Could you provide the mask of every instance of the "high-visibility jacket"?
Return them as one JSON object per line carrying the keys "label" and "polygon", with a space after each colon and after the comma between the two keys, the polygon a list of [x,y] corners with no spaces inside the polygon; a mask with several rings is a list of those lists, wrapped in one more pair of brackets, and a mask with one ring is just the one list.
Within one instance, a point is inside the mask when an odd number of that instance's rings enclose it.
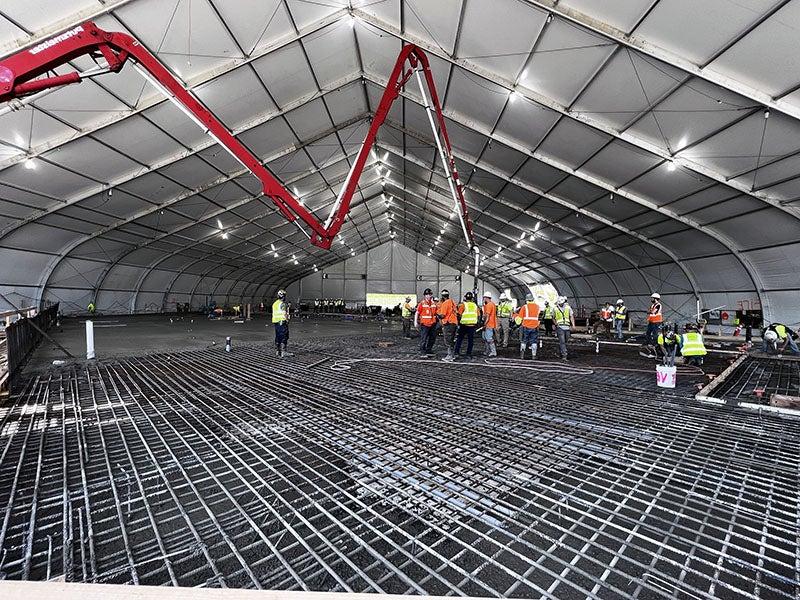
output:
{"label": "high-visibility jacket", "polygon": [[452,299],[449,298],[440,303],[438,313],[441,318],[443,324],[451,324],[458,325],[457,311],[457,307]]}
{"label": "high-visibility jacket", "polygon": [[404,318],[410,318],[413,312],[413,308],[408,302],[402,304],[401,311],[401,316]]}
{"label": "high-visibility jacket", "polygon": [[648,323],[661,323],[663,319],[662,310],[662,306],[660,302],[657,302],[651,306],[648,312]]}
{"label": "high-visibility jacket", "polygon": [[562,309],[557,306],[554,308],[553,315],[557,325],[571,325],[571,310],[569,305],[565,305]]}
{"label": "high-visibility jacket", "polygon": [[497,329],[497,306],[493,302],[489,301],[483,305],[482,309],[484,321],[484,325],[486,329]]}
{"label": "high-visibility jacket", "polygon": [[423,300],[419,302],[417,309],[417,317],[419,325],[430,327],[436,323],[437,306],[433,299],[429,302]]}
{"label": "high-visibility jacket", "polygon": [[678,342],[677,336],[670,341],[665,339],[663,334],[659,333],[657,340],[657,344],[661,346],[670,347],[674,345]]}
{"label": "high-visibility jacket", "polygon": [[532,329],[538,328],[540,324],[539,317],[541,310],[538,304],[534,302],[526,302],[516,313],[515,318],[523,328]]}
{"label": "high-visibility jacket", "polygon": [[88,312],[93,313],[95,310],[95,304],[90,302],[87,308]]}
{"label": "high-visibility jacket", "polygon": [[787,336],[786,326],[781,324],[772,325],[774,330],[778,336],[779,340],[785,340]]}
{"label": "high-visibility jacket", "polygon": [[601,319],[604,321],[611,321],[613,312],[611,308],[609,307],[601,309]]}
{"label": "high-visibility jacket", "polygon": [[286,303],[281,299],[276,299],[272,306],[272,323],[279,323],[284,322],[288,320],[288,316]]}
{"label": "high-visibility jacket", "polygon": [[707,354],[702,335],[698,332],[689,332],[681,335],[681,352],[682,356],[703,356]]}
{"label": "high-visibility jacket", "polygon": [[544,312],[543,319],[553,319],[553,307],[549,305],[545,307]]}
{"label": "high-visibility jacket", "polygon": [[627,314],[627,307],[624,305],[617,305],[615,312],[615,319],[625,321]]}
{"label": "high-visibility jacket", "polygon": [[510,318],[513,312],[513,307],[510,301],[503,301],[498,304],[498,316],[501,318]]}
{"label": "high-visibility jacket", "polygon": [[460,316],[460,323],[463,325],[477,325],[479,313],[478,305],[473,302],[464,302],[459,305],[458,309],[458,313]]}

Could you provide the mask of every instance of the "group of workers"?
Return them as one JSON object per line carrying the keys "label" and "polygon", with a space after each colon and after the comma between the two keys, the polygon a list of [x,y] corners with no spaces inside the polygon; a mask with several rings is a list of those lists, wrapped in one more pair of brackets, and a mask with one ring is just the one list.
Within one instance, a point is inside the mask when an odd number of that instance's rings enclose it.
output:
{"label": "group of workers", "polygon": [[491,292],[484,293],[481,306],[477,304],[475,292],[466,292],[462,302],[456,304],[446,289],[440,291],[440,298],[436,300],[431,289],[426,288],[422,299],[415,308],[411,303],[411,297],[407,297],[401,308],[404,336],[410,338],[413,316],[413,326],[419,329],[419,351],[422,356],[430,356],[440,328],[448,354],[442,360],[446,362],[455,361],[460,355],[465,338],[467,343],[465,357],[472,358],[475,332],[481,332],[485,355],[491,357],[497,356],[497,345],[508,347],[511,335],[512,325],[520,328],[520,358],[525,358],[528,349],[535,360],[539,343],[539,327],[545,316],[554,324],[559,343],[561,359],[567,360],[567,342],[575,325],[574,315],[564,296],[559,297],[552,309],[546,302],[544,311],[539,303],[535,302],[532,294],[527,295],[526,302],[515,312],[510,299],[504,294],[500,294],[499,303],[495,305]]}

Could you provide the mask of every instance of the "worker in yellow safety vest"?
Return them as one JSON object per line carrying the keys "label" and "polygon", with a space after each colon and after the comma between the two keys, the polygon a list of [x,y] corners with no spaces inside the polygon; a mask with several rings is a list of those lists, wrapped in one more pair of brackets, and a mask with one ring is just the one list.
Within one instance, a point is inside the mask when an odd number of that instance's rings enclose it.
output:
{"label": "worker in yellow safety vest", "polygon": [[415,309],[413,305],[411,304],[412,300],[410,296],[407,296],[401,307],[401,314],[403,329],[403,337],[407,339],[411,339],[411,329],[413,322],[413,316]]}
{"label": "worker in yellow safety vest", "polygon": [[474,341],[474,334],[477,327],[479,316],[479,308],[477,304],[474,300],[474,294],[471,292],[466,292],[464,296],[464,301],[457,308],[459,323],[457,339],[454,352],[456,357],[460,356],[460,352],[461,346],[465,337],[467,338],[467,345],[466,358],[471,359]]}
{"label": "worker in yellow safety vest", "polygon": [[503,293],[501,293],[497,307],[497,311],[498,325],[500,332],[498,343],[501,343],[504,348],[508,347],[511,325],[511,321],[513,310],[513,306],[510,299]]}
{"label": "worker in yellow safety vest", "polygon": [[557,299],[553,313],[559,345],[560,357],[564,360],[568,360],[567,353],[567,343],[570,337],[572,330],[575,326],[574,314],[565,297],[560,295]]}
{"label": "worker in yellow safety vest", "polygon": [[624,324],[627,318],[627,314],[628,310],[623,299],[619,298],[616,303],[614,315],[614,322],[617,340],[624,341],[623,328]]}
{"label": "worker in yellow safety vest", "polygon": [[95,305],[93,301],[92,301],[88,304],[87,308],[87,312],[88,311],[90,315],[94,315],[96,309]]}
{"label": "worker in yellow safety vest", "polygon": [[288,344],[289,334],[289,328],[288,324],[289,318],[289,310],[288,305],[285,300],[287,293],[283,290],[277,291],[277,297],[272,306],[272,321],[275,331],[275,337],[276,353],[278,357],[290,356],[286,349]]}
{"label": "worker in yellow safety vest", "polygon": [[554,308],[549,301],[545,300],[543,310],[542,323],[545,328],[545,336],[554,336],[554,331],[553,312]]}
{"label": "worker in yellow safety vest", "polygon": [[703,342],[703,337],[696,325],[688,325],[686,333],[682,334],[679,341],[681,350],[681,354],[684,358],[684,362],[691,365],[700,366],[703,364],[703,357],[708,353]]}
{"label": "worker in yellow safety vest", "polygon": [[765,329],[762,335],[762,351],[766,353],[776,353],[780,355],[788,348],[793,355],[799,355],[800,351],[795,341],[797,334],[791,329],[785,325],[780,323],[774,323]]}

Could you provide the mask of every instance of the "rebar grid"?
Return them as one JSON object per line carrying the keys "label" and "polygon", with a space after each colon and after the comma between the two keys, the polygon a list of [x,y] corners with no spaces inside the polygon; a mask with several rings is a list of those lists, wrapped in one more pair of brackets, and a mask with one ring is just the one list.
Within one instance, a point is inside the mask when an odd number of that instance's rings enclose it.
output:
{"label": "rebar grid", "polygon": [[800,396],[800,361],[783,359],[754,357],[748,357],[741,364],[728,374],[726,380],[715,390],[714,395],[719,398],[732,402],[741,402],[768,405],[772,395],[777,394],[793,396]]}
{"label": "rebar grid", "polygon": [[[78,366],[29,379],[17,392],[0,420],[0,570],[9,578],[41,579],[61,575],[76,581],[462,595],[571,598],[664,597],[796,598],[799,589],[800,420],[696,404],[681,390],[655,393],[652,372],[602,370],[621,363],[614,357],[583,356],[594,372],[564,373],[545,364],[542,371],[411,362],[352,363],[346,372],[329,368],[345,350],[323,363],[319,344],[308,344],[295,357],[280,360],[262,346],[235,347],[231,355],[215,349]],[[365,343],[358,355],[405,357],[405,346],[387,349]],[[700,378],[683,377],[687,390]]]}

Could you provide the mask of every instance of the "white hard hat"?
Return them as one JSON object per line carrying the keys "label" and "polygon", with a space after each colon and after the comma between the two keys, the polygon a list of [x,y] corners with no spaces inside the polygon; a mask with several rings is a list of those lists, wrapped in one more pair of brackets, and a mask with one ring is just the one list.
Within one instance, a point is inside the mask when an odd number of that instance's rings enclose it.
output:
{"label": "white hard hat", "polygon": [[764,334],[764,340],[768,341],[769,342],[773,342],[777,341],[778,337],[778,335],[776,331],[772,330],[767,330]]}
{"label": "white hard hat", "polygon": [[492,296],[491,292],[488,292],[488,291],[483,294],[483,298],[487,298],[491,299],[492,297]]}
{"label": "white hard hat", "polygon": [[566,300],[567,300],[565,296],[559,296],[556,301],[557,304],[562,304],[566,302]]}
{"label": "white hard hat", "polygon": [[660,294],[654,292],[651,296],[651,298],[658,299],[660,299]]}
{"label": "white hard hat", "polygon": [[505,293],[501,293],[499,297],[500,300],[502,300],[506,299],[506,297]]}
{"label": "white hard hat", "polygon": [[624,304],[623,298],[622,300],[621,298],[616,301],[616,304]]}

